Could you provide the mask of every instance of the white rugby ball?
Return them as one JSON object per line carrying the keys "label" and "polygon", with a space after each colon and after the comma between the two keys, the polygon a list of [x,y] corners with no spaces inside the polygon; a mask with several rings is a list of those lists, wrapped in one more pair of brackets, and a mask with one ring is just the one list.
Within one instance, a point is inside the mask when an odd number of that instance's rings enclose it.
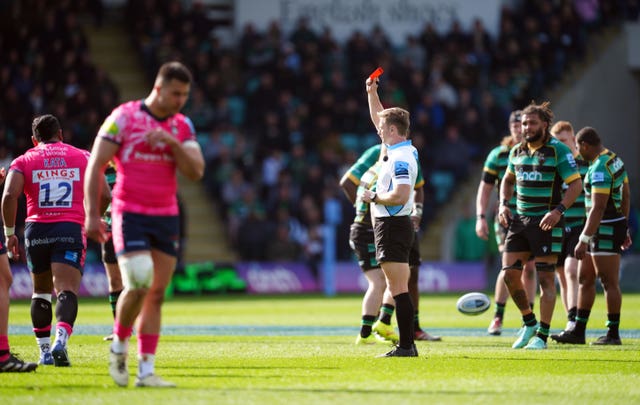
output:
{"label": "white rugby ball", "polygon": [[483,313],[489,309],[491,302],[489,298],[486,294],[479,292],[470,292],[460,297],[457,302],[456,306],[459,312],[466,315],[478,315]]}

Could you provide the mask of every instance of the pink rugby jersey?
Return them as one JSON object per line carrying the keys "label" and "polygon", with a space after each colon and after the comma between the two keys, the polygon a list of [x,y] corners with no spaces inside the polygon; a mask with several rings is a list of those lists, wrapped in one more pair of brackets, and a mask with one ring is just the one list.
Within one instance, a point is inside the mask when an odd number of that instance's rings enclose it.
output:
{"label": "pink rugby jersey", "polygon": [[9,170],[22,173],[24,177],[24,192],[26,196],[27,212],[26,222],[50,223],[55,222],[72,222],[84,225],[85,214],[83,202],[83,185],[87,164],[89,157],[89,152],[61,142],[41,143],[13,161]]}
{"label": "pink rugby jersey", "polygon": [[162,128],[174,136],[182,143],[191,140],[195,141],[195,131],[191,122],[187,117],[179,113],[162,120],[155,118],[139,99],[123,104],[114,110],[101,127],[98,135],[120,146],[115,158],[118,179],[112,192],[112,211],[117,212],[129,212],[150,215],[178,215],[176,164],[169,145],[163,145],[153,148],[145,141],[145,134],[154,129]]}

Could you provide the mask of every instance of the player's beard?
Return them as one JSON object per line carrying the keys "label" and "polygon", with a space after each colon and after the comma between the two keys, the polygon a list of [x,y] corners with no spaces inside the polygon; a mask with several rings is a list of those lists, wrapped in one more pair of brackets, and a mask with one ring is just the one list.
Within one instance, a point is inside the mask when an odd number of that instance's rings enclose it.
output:
{"label": "player's beard", "polygon": [[544,131],[541,127],[535,134],[531,135],[527,133],[524,134],[524,139],[529,143],[533,143],[538,141],[542,138],[544,134]]}

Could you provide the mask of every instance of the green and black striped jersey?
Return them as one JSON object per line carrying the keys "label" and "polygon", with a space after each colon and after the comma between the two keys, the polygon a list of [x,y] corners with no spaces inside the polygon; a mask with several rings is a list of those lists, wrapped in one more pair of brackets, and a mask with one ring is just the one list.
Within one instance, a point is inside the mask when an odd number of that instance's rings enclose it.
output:
{"label": "green and black striped jersey", "polygon": [[[116,182],[116,171],[115,166],[110,162],[105,171],[105,176],[110,190],[112,190]],[[107,208],[104,213],[103,218],[108,225],[111,226],[111,203]]]}
{"label": "green and black striped jersey", "polygon": [[[581,192],[572,205],[566,211],[564,215],[565,219],[565,226],[572,228],[579,228],[583,227],[586,219],[585,206],[585,193]],[[582,158],[578,153],[574,158],[578,167],[578,170],[583,181],[589,167],[589,163]],[[569,187],[563,182],[563,192]]]}
{"label": "green and black striped jersey", "polygon": [[624,216],[621,208],[623,184],[628,181],[627,173],[623,162],[616,154],[606,148],[590,165],[586,175],[584,187],[586,212],[588,213],[592,206],[592,195],[596,193],[609,195],[606,208],[602,220],[608,220],[617,219]]}
{"label": "green and black striped jersey", "polygon": [[[505,174],[508,164],[511,147],[504,145],[499,145],[491,150],[486,159],[484,165],[482,177],[482,181],[486,183],[496,185],[499,194],[500,184]],[[516,193],[514,192],[509,203],[509,208],[513,209],[516,205]]]}
{"label": "green and black striped jersey", "polygon": [[577,165],[570,149],[555,138],[551,138],[536,150],[530,150],[525,142],[515,145],[510,153],[507,171],[516,177],[515,191],[517,195],[516,213],[527,216],[542,216],[554,208],[562,200],[562,183],[568,184],[580,178]]}

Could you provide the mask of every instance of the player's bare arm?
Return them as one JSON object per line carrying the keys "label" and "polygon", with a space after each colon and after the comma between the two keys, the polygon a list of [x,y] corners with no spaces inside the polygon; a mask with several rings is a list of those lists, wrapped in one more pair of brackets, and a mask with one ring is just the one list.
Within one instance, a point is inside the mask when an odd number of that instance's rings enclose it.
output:
{"label": "player's bare arm", "polygon": [[23,192],[24,184],[24,175],[20,172],[14,170],[9,172],[7,177],[2,198],[2,216],[6,239],[6,248],[12,258],[19,259],[19,249],[17,236],[14,234],[18,204],[18,200]]}
{"label": "player's bare arm", "polygon": [[405,184],[398,184],[391,191],[382,193],[377,193],[370,190],[365,190],[363,194],[363,201],[368,203],[373,202],[378,204],[391,206],[402,205],[407,203],[411,194],[412,186]]}
{"label": "player's bare arm", "polygon": [[558,222],[566,209],[570,207],[575,201],[582,191],[582,182],[580,178],[578,178],[568,184],[568,187],[560,204],[563,208],[555,207],[544,216],[540,223],[540,228],[546,231],[550,231]]}
{"label": "player's bare arm", "polygon": [[423,212],[424,194],[424,187],[422,186],[414,190],[414,208],[411,214],[411,218],[415,231],[419,231],[420,224],[422,217]]}
{"label": "player's bare arm", "polygon": [[[609,198],[609,194],[599,193],[592,193],[592,206],[587,216],[586,222],[582,232],[583,235],[591,236],[596,233],[604,214],[607,204]],[[580,260],[584,258],[587,250],[587,244],[582,241],[579,241],[574,250],[574,254],[577,259]]]}
{"label": "player's bare arm", "polygon": [[384,109],[377,92],[378,86],[378,78],[374,79],[368,78],[366,81],[366,89],[369,107],[370,117],[375,126],[378,131],[379,129],[379,118],[377,114]]}
{"label": "player's bare arm", "polygon": [[[626,180],[623,184],[621,207],[623,213],[628,221],[630,210],[630,202],[631,196],[629,183]],[[622,246],[622,250],[627,250],[632,246],[632,241],[628,228],[627,230],[627,234],[624,242]]]}
{"label": "player's bare arm", "polygon": [[357,186],[349,176],[348,171],[341,179],[339,184],[345,195],[349,201],[353,204],[355,203],[357,194]]}
{"label": "player's bare arm", "polygon": [[485,215],[491,193],[494,187],[494,185],[481,180],[478,189],[476,199],[476,221],[475,230],[478,237],[484,240],[488,240],[489,231]]}
{"label": "player's bare arm", "polygon": [[104,187],[108,187],[105,180],[104,171],[108,163],[115,155],[120,146],[97,136],[94,143],[86,171],[84,187],[86,216],[85,221],[85,230],[88,237],[100,243],[104,243],[108,238],[105,226],[101,219],[103,211],[102,208],[102,200],[104,191]]}
{"label": "player's bare arm", "polygon": [[513,195],[515,184],[516,179],[515,175],[511,171],[507,171],[504,176],[501,183],[500,192],[500,204],[499,211],[498,215],[500,224],[504,227],[508,227],[510,220],[511,222],[512,215],[511,211],[507,204],[510,200]]}

